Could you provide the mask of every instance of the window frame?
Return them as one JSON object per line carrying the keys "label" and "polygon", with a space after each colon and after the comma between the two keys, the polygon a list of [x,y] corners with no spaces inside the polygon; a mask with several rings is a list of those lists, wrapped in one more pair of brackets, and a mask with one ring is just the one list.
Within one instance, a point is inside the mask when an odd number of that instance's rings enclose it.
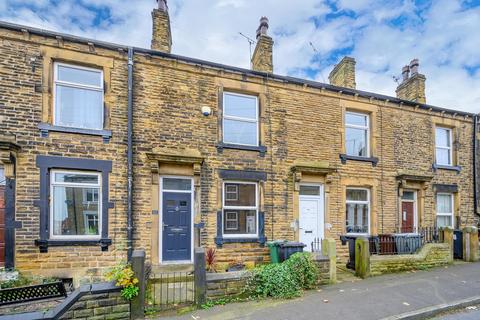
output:
{"label": "window frame", "polygon": [[[224,91],[222,95],[222,143],[226,144],[242,146],[255,147],[260,147],[260,120],[259,103],[258,96],[254,95],[243,94],[229,91]],[[225,140],[225,120],[231,120],[243,122],[254,123],[256,124],[256,144],[250,144],[231,142]],[[250,98],[255,98],[256,110],[256,115],[255,120],[248,118],[233,116],[226,115],[225,95],[229,95]]]}
{"label": "window frame", "polygon": [[[222,213],[223,217],[222,222],[222,232],[223,238],[259,238],[259,193],[258,182],[244,181],[226,180],[222,182]],[[241,234],[225,234],[223,230],[226,230],[226,214],[230,209],[230,211],[243,210],[255,210],[256,218],[255,216],[256,224],[256,232],[253,234],[249,234],[245,233]],[[233,183],[238,184],[255,185],[255,206],[226,206],[225,203],[225,185]],[[237,213],[237,222],[238,220],[238,211]]]}
{"label": "window frame", "polygon": [[[367,225],[368,229],[366,233],[364,232],[346,232],[346,234],[351,235],[369,235],[371,232],[371,225],[370,227],[371,219],[371,197],[370,190],[369,188],[361,187],[346,187],[345,192],[345,215],[347,210],[347,206],[349,203],[358,204],[367,204]],[[350,190],[366,190],[367,192],[367,199],[366,201],[354,200],[348,200],[347,197],[347,191]],[[347,221],[347,216],[345,216],[345,222],[348,222]],[[345,224],[345,230],[347,226],[346,223]]]}
{"label": "window frame", "polygon": [[[103,217],[102,198],[102,173],[93,171],[68,170],[58,169],[52,169],[50,171],[49,192],[50,190],[49,209],[49,239],[56,240],[97,240],[101,239],[103,227],[102,222]],[[98,235],[55,235],[54,232],[54,205],[53,207],[54,199],[54,195],[53,190],[55,186],[74,187],[98,187],[99,192],[98,211]],[[60,182],[55,181],[55,173],[83,174],[94,175],[98,177],[98,184],[85,183],[83,184],[78,183]]]}
{"label": "window frame", "polygon": [[[105,95],[104,74],[104,70],[100,68],[94,68],[61,62],[54,62],[53,89],[53,101],[52,124],[55,126],[70,128],[75,128],[89,130],[103,130],[105,126]],[[88,128],[80,126],[70,126],[63,124],[59,124],[56,119],[57,101],[57,85],[60,85],[72,88],[82,89],[86,90],[97,91],[102,93],[101,97],[101,127],[97,128]],[[100,73],[101,79],[99,87],[95,86],[87,85],[76,83],[66,81],[58,80],[58,66],[63,66],[68,68],[82,70],[90,71]]]}
{"label": "window frame", "polygon": [[0,174],[0,186],[5,186],[6,184],[5,167],[4,167],[0,165],[0,172],[3,172],[3,174]]}
{"label": "window frame", "polygon": [[[435,164],[442,166],[453,166],[453,132],[452,128],[440,126],[436,126],[435,129]],[[437,145],[437,130],[439,129],[444,130],[448,132],[449,145],[446,147]],[[437,151],[439,149],[448,150],[449,152],[449,163],[440,163],[438,162]]]}
{"label": "window frame", "polygon": [[[444,192],[437,192],[435,198],[435,209],[436,213],[435,220],[435,224],[438,225],[437,221],[437,217],[439,216],[446,217],[451,217],[451,224],[448,226],[452,228],[454,227],[455,205],[454,193]],[[450,197],[451,209],[453,210],[449,213],[439,213],[438,210],[438,196],[441,195],[446,195]]]}
{"label": "window frame", "polygon": [[[362,112],[350,111],[346,110],[348,111],[345,111],[344,121],[345,127],[345,137],[344,141],[345,145],[345,154],[348,156],[354,156],[364,158],[369,158],[370,156],[370,115],[371,114]],[[366,155],[364,156],[357,155],[351,154],[348,153],[347,144],[347,132],[348,128],[365,130],[366,132]],[[362,126],[358,125],[350,124],[347,123],[347,114],[349,114],[366,117],[366,126]]]}
{"label": "window frame", "polygon": [[[231,231],[235,231],[239,229],[238,216],[238,211],[225,211],[225,230]],[[226,225],[228,225],[228,222],[235,222],[235,226],[234,228],[230,228]],[[234,219],[230,219],[228,218],[228,214],[235,214],[235,218]]]}

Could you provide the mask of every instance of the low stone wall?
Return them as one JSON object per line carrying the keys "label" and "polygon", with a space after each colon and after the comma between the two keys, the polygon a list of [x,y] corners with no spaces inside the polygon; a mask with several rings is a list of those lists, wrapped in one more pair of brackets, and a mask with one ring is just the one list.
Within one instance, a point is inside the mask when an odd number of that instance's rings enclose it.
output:
{"label": "low stone wall", "polygon": [[429,244],[425,244],[417,254],[393,255],[370,255],[370,275],[374,276],[389,273],[425,269],[433,267],[442,266],[452,263],[451,246],[447,243],[431,243]]}
{"label": "low stone wall", "polygon": [[227,297],[235,297],[241,295],[248,279],[249,275],[249,271],[235,271],[237,272],[215,273],[207,273],[206,279],[207,285],[207,299],[215,299]]}
{"label": "low stone wall", "polygon": [[333,282],[330,276],[330,259],[325,256],[319,255],[314,258],[319,270],[318,284],[320,285],[324,285],[329,284]]}
{"label": "low stone wall", "polygon": [[[98,320],[121,319],[125,320],[130,319],[130,303],[120,296],[120,288],[109,282],[84,285],[77,289],[73,292],[59,304],[47,311],[39,311],[11,314],[0,316],[0,320],[34,320],[67,319],[81,319]],[[34,301],[33,304],[39,303]]]}

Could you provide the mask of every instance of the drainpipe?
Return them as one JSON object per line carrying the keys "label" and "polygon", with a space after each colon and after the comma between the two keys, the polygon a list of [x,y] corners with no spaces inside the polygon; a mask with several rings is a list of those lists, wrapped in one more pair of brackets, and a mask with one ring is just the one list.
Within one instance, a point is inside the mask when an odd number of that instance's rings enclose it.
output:
{"label": "drainpipe", "polygon": [[473,173],[474,201],[474,213],[480,216],[480,214],[478,211],[478,206],[477,201],[478,196],[477,191],[478,193],[477,178],[477,164],[478,158],[477,160],[478,142],[477,136],[478,126],[478,115],[474,115],[476,116],[473,116],[474,125],[473,140]]}
{"label": "drainpipe", "polygon": [[133,59],[134,51],[132,47],[128,47],[128,113],[127,136],[127,178],[128,182],[127,191],[127,249],[128,247],[127,255],[128,261],[131,261],[133,249],[133,219],[132,214],[133,192],[133,119]]}

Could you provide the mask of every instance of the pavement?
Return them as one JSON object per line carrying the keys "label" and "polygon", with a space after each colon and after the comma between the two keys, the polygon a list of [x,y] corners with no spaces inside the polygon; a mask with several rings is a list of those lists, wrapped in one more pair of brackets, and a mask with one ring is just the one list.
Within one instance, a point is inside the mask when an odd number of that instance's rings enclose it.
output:
{"label": "pavement", "polygon": [[[335,319],[349,320],[406,319],[398,316],[404,314],[415,315],[415,311],[430,308],[442,305],[446,306],[461,300],[467,300],[480,295],[480,263],[462,263],[430,270],[380,276],[370,278],[361,281],[347,280],[341,283],[324,287],[320,289],[307,292],[301,298],[289,300],[267,300],[228,304],[224,306],[218,306],[205,310],[199,310],[189,314],[169,318],[176,319],[201,320],[205,319],[220,320],[240,319],[257,320],[271,319],[286,320],[320,319],[324,320]],[[416,316],[407,319],[422,319]]]}

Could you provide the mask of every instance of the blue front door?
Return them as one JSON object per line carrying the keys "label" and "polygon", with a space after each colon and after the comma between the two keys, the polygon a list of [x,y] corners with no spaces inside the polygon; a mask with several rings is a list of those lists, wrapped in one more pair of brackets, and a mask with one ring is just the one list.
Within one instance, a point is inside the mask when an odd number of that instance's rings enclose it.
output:
{"label": "blue front door", "polygon": [[191,216],[192,212],[191,207],[191,193],[163,192],[163,221],[162,244],[162,261],[168,261],[191,260]]}

